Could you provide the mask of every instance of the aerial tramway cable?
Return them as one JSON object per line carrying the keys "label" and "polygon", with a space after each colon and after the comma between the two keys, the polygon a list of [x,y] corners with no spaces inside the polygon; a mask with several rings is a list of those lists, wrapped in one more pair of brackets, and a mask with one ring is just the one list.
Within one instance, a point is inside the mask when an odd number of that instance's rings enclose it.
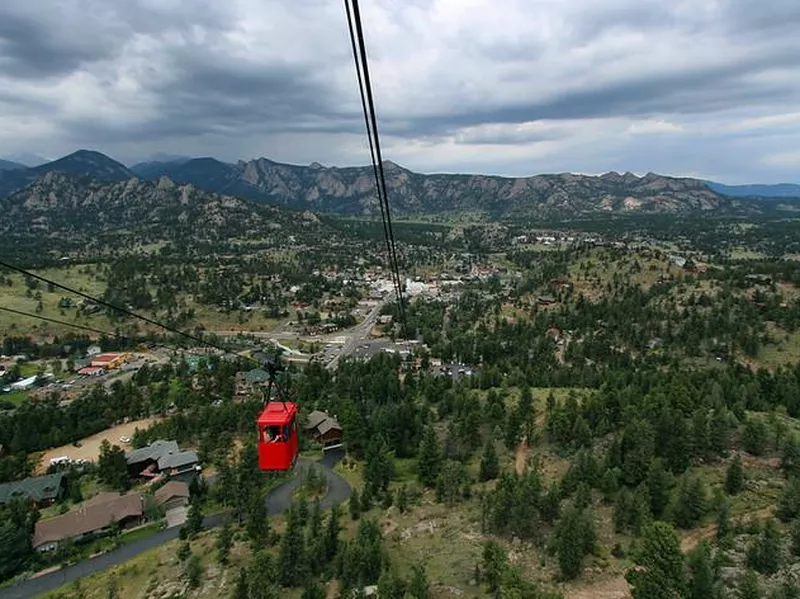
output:
{"label": "aerial tramway cable", "polygon": [[389,258],[390,268],[397,297],[403,337],[409,339],[403,294],[403,288],[392,225],[383,161],[380,146],[380,140],[363,29],[358,0],[344,0],[353,54],[369,143],[370,153],[376,185]]}
{"label": "aerial tramway cable", "polygon": [[120,335],[91,327],[75,323],[71,323],[64,321],[40,315],[41,314],[30,313],[2,306],[0,306],[0,310],[21,316],[28,317],[77,329],[100,334],[107,337],[116,337]]}
{"label": "aerial tramway cable", "polygon": [[[242,355],[232,350],[197,336],[157,321],[106,301],[52,280],[48,278],[0,260],[0,266],[12,270],[30,278],[34,278],[48,284],[84,298],[126,315],[130,316],[191,340],[199,344],[216,349],[226,354],[233,355],[250,361],[262,366],[262,362],[251,357]],[[70,326],[82,327],[82,325],[71,325],[67,323],[58,323]],[[44,320],[47,318],[37,315],[30,315]],[[92,331],[108,334],[98,330]],[[2,308],[7,311],[11,309]]]}

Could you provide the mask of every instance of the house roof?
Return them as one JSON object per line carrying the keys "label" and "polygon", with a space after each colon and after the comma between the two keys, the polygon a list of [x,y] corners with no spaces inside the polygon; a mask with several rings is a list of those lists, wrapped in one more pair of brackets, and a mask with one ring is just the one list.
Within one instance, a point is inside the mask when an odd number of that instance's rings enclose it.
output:
{"label": "house roof", "polygon": [[171,453],[177,453],[180,451],[176,441],[172,440],[167,441],[163,440],[157,440],[145,447],[133,450],[125,454],[128,465],[135,464],[149,460],[158,461],[164,455]]}
{"label": "house roof", "polygon": [[179,449],[176,441],[172,440],[158,440],[145,447],[133,450],[126,454],[126,460],[128,465],[133,465],[148,461],[154,461],[157,463],[159,470],[166,470],[182,467],[199,462],[196,452],[191,450],[183,451]]}
{"label": "house roof", "polygon": [[18,497],[26,497],[31,500],[40,501],[55,499],[58,495],[62,486],[63,473],[58,473],[45,476],[27,478],[23,480],[0,484],[0,504],[4,504]]}
{"label": "house roof", "polygon": [[196,452],[191,450],[181,451],[175,453],[169,453],[161,456],[158,460],[158,466],[159,470],[167,470],[175,468],[179,468],[198,463],[198,458]]}
{"label": "house roof", "polygon": [[314,429],[325,420],[328,418],[328,415],[324,412],[317,410],[310,412],[307,418],[307,422],[306,429]]}
{"label": "house roof", "polygon": [[189,486],[185,482],[177,481],[170,481],[153,493],[156,505],[161,505],[176,497],[185,498],[190,498]]}
{"label": "house roof", "polygon": [[328,418],[317,426],[316,429],[319,435],[323,435],[332,430],[342,431],[340,426],[336,420],[332,418]]}
{"label": "house roof", "polygon": [[119,353],[100,353],[102,354],[95,355],[92,359],[93,362],[101,362],[99,363],[107,362],[111,362],[120,358],[123,355]]}
{"label": "house roof", "polygon": [[253,369],[255,370],[248,371],[245,375],[245,380],[250,384],[265,382],[269,380],[269,374],[265,371],[261,369]]}
{"label": "house roof", "polygon": [[37,522],[32,544],[34,548],[50,543],[55,542],[100,530],[115,522],[131,517],[140,517],[143,513],[142,496],[135,493],[124,495],[113,493],[102,493],[91,500],[82,503],[75,509],[65,514]]}

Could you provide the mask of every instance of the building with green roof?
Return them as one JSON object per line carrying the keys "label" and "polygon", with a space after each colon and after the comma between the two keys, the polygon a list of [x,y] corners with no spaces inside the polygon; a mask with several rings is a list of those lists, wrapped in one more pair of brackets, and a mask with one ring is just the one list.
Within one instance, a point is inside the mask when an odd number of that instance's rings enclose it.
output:
{"label": "building with green roof", "polygon": [[17,499],[28,499],[40,507],[50,505],[58,500],[63,496],[65,489],[65,483],[63,473],[59,473],[38,477],[32,477],[17,481],[0,484],[0,506]]}

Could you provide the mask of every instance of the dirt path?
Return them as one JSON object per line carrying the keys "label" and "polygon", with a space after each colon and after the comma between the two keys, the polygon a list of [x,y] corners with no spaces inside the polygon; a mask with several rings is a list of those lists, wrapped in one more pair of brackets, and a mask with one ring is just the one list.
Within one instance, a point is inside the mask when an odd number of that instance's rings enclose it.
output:
{"label": "dirt path", "polygon": [[113,427],[81,440],[81,448],[70,444],[48,450],[42,455],[37,468],[37,473],[44,473],[49,465],[49,460],[57,457],[66,456],[73,460],[82,459],[89,461],[96,461],[99,456],[100,446],[103,440],[107,439],[110,443],[119,445],[126,449],[118,440],[122,437],[132,438],[136,428],[143,429],[148,428],[158,420],[150,418],[142,420],[130,422]]}
{"label": "dirt path", "polygon": [[[681,542],[681,549],[685,554],[691,551],[703,540],[712,538],[716,533],[717,529],[717,525],[710,525],[693,531],[683,538]],[[751,512],[745,515],[741,520],[745,523],[766,519],[773,515],[774,511],[772,507],[767,507]]]}
{"label": "dirt path", "polygon": [[632,596],[630,587],[624,577],[620,576],[579,589],[572,590],[566,595],[566,599],[630,599]]}
{"label": "dirt path", "polygon": [[527,443],[527,438],[523,437],[515,453],[515,470],[518,476],[524,474],[527,464],[529,449]]}

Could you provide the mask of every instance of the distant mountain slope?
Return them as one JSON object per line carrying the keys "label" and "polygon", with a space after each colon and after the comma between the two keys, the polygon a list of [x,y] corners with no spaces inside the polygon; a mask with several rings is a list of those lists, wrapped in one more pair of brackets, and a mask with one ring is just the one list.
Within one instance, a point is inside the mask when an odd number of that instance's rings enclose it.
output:
{"label": "distant mountain slope", "polygon": [[73,175],[88,176],[102,180],[115,181],[125,181],[136,176],[133,172],[122,164],[97,151],[85,150],[80,150],[56,160],[30,169],[38,176],[51,172],[60,172]]}
{"label": "distant mountain slope", "polygon": [[791,183],[773,184],[729,185],[708,181],[707,184],[709,188],[716,192],[727,196],[736,197],[788,198],[800,198],[800,185]]}
{"label": "distant mountain slope", "polygon": [[[609,173],[599,177],[568,174],[542,175],[520,178],[478,175],[418,174],[387,161],[385,168],[392,208],[402,214],[461,212],[476,212],[494,216],[539,216],[601,211],[682,213],[696,211],[726,210],[737,206],[696,179],[663,177],[652,173],[640,177],[630,174]],[[182,163],[164,163],[161,169],[148,166],[149,178],[167,176],[178,182],[189,183],[218,192],[295,207],[340,214],[376,214],[378,210],[371,167],[324,167],[318,164],[303,166],[278,163],[265,158],[228,164],[207,157]],[[145,169],[138,172],[145,177]]]}
{"label": "distant mountain slope", "polygon": [[0,159],[0,171],[7,171],[27,168],[25,165],[11,161],[5,160]]}
{"label": "distant mountain slope", "polygon": [[41,165],[49,161],[49,160],[34,154],[23,152],[15,153],[1,157],[5,160],[16,163],[29,168]]}
{"label": "distant mountain slope", "polygon": [[189,185],[178,185],[164,177],[155,183],[137,179],[120,182],[102,182],[85,177],[77,177],[57,172],[49,172],[22,190],[0,200],[0,237],[15,235],[28,237],[94,241],[105,236],[116,244],[132,238],[140,241],[172,240],[180,244],[222,241],[250,237],[261,240],[278,235],[287,236],[286,229],[296,232],[324,227],[314,214],[296,212],[208,192]]}
{"label": "distant mountain slope", "polygon": [[[641,178],[630,173],[610,173],[600,176],[553,174],[515,178],[483,175],[423,174],[413,172],[387,161],[385,167],[390,205],[397,215],[468,213],[493,218],[546,217],[566,217],[600,212],[685,214],[694,212],[725,213],[756,209],[751,202],[720,195],[701,180],[660,176],[651,172]],[[379,215],[372,167],[325,167],[316,163],[306,166],[279,163],[265,158],[228,164],[210,157],[174,161],[141,163],[130,169],[98,152],[81,150],[68,156],[35,168],[0,172],[0,196],[9,195],[47,172],[62,172],[109,181],[123,181],[136,177],[156,181],[164,176],[179,184],[190,184],[208,191],[305,210],[346,215]]]}
{"label": "distant mountain slope", "polygon": [[0,172],[0,197],[8,195],[24,187],[46,173],[57,172],[80,176],[86,176],[105,181],[125,181],[135,177],[136,175],[120,163],[99,152],[88,150],[80,150],[56,160],[33,168],[25,168]]}

